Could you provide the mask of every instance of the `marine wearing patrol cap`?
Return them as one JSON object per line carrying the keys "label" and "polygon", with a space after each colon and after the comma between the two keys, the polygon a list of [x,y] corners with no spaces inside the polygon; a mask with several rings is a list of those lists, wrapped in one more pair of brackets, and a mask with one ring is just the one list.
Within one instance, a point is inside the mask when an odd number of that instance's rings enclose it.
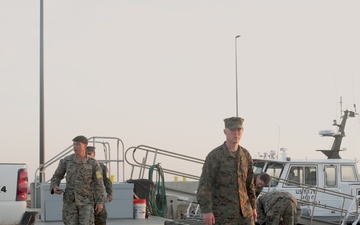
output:
{"label": "marine wearing patrol cap", "polygon": [[87,154],[94,152],[95,152],[95,147],[91,146],[87,146],[85,151],[86,151]]}
{"label": "marine wearing patrol cap", "polygon": [[88,144],[88,140],[85,136],[79,135],[81,136],[77,136],[71,141],[75,142],[79,142],[87,145]]}
{"label": "marine wearing patrol cap", "polygon": [[224,119],[225,124],[225,128],[232,129],[244,128],[243,127],[243,123],[244,119],[240,117],[232,117]]}

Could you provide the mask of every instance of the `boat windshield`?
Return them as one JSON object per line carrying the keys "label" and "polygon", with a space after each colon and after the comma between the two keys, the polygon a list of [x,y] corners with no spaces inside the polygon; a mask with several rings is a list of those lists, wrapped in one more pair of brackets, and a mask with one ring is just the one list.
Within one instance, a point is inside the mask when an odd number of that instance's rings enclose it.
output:
{"label": "boat windshield", "polygon": [[259,161],[254,161],[254,164],[253,169],[254,173],[258,173],[259,174],[264,171],[265,162]]}
{"label": "boat windshield", "polygon": [[[254,173],[258,173],[265,172],[271,176],[272,177],[276,178],[280,178],[284,168],[284,165],[280,163],[276,162],[258,161],[254,160],[254,165],[253,169]],[[277,180],[273,179],[272,178],[270,185],[272,187],[277,186],[278,182]]]}

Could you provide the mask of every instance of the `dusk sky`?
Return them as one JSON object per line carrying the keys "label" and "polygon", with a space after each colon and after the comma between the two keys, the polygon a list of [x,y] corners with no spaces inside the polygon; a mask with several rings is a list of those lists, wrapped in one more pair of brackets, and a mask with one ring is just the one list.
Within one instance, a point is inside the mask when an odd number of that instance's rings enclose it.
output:
{"label": "dusk sky", "polygon": [[[334,118],[340,123],[341,109],[354,110],[354,103],[359,107],[360,95],[360,1],[315,0],[291,1],[280,0],[262,1],[226,0],[222,1],[206,0],[44,0],[44,86],[45,108],[45,159],[49,159],[72,144],[72,138],[78,135],[119,137],[124,143],[125,149],[142,144],[201,158],[225,140],[223,119],[236,115],[236,87],[235,52],[237,52],[238,104],[239,116],[243,117],[245,130],[241,143],[254,157],[258,154],[285,147],[292,158],[326,158],[315,149],[327,149],[331,147],[332,138],[319,137],[318,131],[326,129],[337,129],[331,125]],[[34,179],[34,173],[39,164],[39,67],[40,0],[0,0],[0,101],[2,111],[0,121],[2,162],[25,162],[28,166],[30,179]],[[360,159],[360,120],[358,116],[348,120],[346,132],[342,147],[347,149],[341,153],[342,158]],[[53,170],[46,173],[46,178],[50,180]],[[242,36],[237,39],[235,50],[235,38],[238,34]],[[340,108],[340,96],[343,102]]]}

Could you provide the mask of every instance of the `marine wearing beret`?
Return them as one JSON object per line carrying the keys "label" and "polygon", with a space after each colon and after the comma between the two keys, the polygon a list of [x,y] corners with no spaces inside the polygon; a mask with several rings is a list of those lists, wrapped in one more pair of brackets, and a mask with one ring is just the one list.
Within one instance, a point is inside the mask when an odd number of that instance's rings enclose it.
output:
{"label": "marine wearing beret", "polygon": [[85,136],[79,135],[81,136],[77,136],[71,141],[75,142],[79,142],[87,145],[88,144],[88,140]]}
{"label": "marine wearing beret", "polygon": [[[104,186],[102,170],[98,161],[92,157],[88,157],[85,152],[89,140],[85,137],[81,135],[73,138],[73,146],[74,154],[68,155],[61,159],[57,168],[52,177],[50,187],[51,192],[58,195],[63,194],[62,219],[63,223],[68,225],[79,224],[94,224],[94,218],[95,210],[99,215],[104,209],[104,202],[105,198],[104,193]],[[65,190],[61,191],[59,188],[60,183],[64,178],[66,179]]]}

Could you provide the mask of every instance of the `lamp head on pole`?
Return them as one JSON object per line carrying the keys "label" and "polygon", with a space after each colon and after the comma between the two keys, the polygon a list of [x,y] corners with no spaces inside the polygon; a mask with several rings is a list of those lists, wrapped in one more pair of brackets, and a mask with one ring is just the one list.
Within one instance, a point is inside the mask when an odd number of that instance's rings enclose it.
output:
{"label": "lamp head on pole", "polygon": [[235,38],[235,39],[240,37],[242,35],[237,35]]}

